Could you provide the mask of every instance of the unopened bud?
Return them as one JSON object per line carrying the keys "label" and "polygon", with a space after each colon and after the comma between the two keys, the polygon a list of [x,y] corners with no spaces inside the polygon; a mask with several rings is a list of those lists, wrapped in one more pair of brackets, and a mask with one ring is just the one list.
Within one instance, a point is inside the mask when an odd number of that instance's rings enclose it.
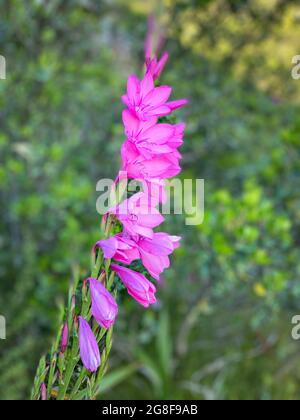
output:
{"label": "unopened bud", "polygon": [[65,323],[62,330],[61,343],[61,352],[64,353],[68,345],[68,337],[69,333],[68,331],[68,327],[67,323]]}
{"label": "unopened bud", "polygon": [[46,399],[47,401],[47,391],[45,383],[42,383],[41,388],[41,400],[45,401]]}

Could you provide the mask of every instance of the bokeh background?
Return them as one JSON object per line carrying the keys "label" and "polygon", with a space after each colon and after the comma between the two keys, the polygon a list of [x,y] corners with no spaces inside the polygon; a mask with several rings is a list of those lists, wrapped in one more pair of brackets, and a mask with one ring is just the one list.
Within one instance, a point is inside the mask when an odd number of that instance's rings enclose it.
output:
{"label": "bokeh background", "polygon": [[57,329],[61,311],[74,270],[79,270],[83,277],[88,274],[91,247],[98,238],[100,218],[96,211],[96,182],[103,177],[113,178],[119,167],[119,151],[123,138],[120,95],[124,92],[127,75],[133,72],[141,74],[147,15],[153,12],[165,30],[171,57],[161,82],[174,85],[175,97],[189,97],[190,105],[176,115],[187,123],[186,141],[183,151],[184,178],[205,178],[205,222],[199,226],[185,226],[184,217],[167,216],[165,230],[184,236],[183,246],[177,252],[159,293],[160,304],[146,312],[130,299],[124,299],[117,325],[109,372],[104,381],[101,398],[141,399],[298,399],[300,389],[300,343],[291,339],[291,317],[300,313],[300,197],[299,192],[300,158],[300,82],[291,78],[291,58],[300,52],[300,7],[298,1],[272,0],[100,0],[28,0],[1,0],[0,5],[0,53],[7,59],[7,79],[0,81],[0,210],[0,313],[7,317],[7,341],[0,341],[0,399],[28,399],[37,362],[41,354],[47,351]]}

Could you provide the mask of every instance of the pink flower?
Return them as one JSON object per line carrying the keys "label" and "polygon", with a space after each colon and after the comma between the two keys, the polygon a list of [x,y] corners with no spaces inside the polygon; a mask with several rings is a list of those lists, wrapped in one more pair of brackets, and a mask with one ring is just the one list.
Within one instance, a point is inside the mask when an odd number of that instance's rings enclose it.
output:
{"label": "pink flower", "polygon": [[89,324],[84,318],[80,316],[79,319],[79,338],[80,354],[82,362],[86,369],[91,372],[95,372],[99,368],[101,361],[100,354],[97,342],[92,330]]}
{"label": "pink flower", "polygon": [[92,303],[92,314],[100,326],[108,329],[114,324],[116,317],[118,313],[118,306],[114,298],[104,286],[97,280],[93,278],[89,279],[91,295]]}
{"label": "pink flower", "polygon": [[121,170],[127,173],[128,178],[149,180],[157,178],[164,179],[173,177],[177,175],[181,172],[181,168],[179,164],[181,157],[180,153],[176,150],[171,153],[160,154],[155,156],[151,159],[147,159],[141,155],[136,146],[132,142],[126,141],[122,147],[121,153],[123,165]]}
{"label": "pink flower", "polygon": [[122,97],[123,102],[136,117],[141,120],[147,120],[156,117],[168,115],[174,110],[186,104],[187,100],[182,100],[171,102],[167,102],[173,89],[169,86],[165,86],[155,87],[154,85],[153,76],[148,71],[141,82],[137,77],[133,75],[129,77],[127,85],[127,94]]}
{"label": "pink flower", "polygon": [[[169,255],[178,247],[181,238],[176,236],[171,236],[165,233],[162,232],[154,234],[152,239],[139,236],[135,238],[131,239],[128,235],[120,234],[106,240],[99,241],[95,246],[100,246],[103,250],[105,259],[108,251],[109,253],[109,257],[119,262],[129,265],[135,260],[141,259],[145,268],[146,268],[153,278],[159,281],[161,273],[170,266]],[[114,247],[109,245],[114,243]]]}
{"label": "pink flower", "polygon": [[123,225],[123,226],[128,233],[133,236],[139,235],[151,238],[153,237],[153,231],[152,229],[158,226],[164,221],[163,217],[155,207],[152,207],[151,201],[145,193],[141,192],[136,194],[110,210],[108,213],[115,214]]}
{"label": "pink flower", "polygon": [[156,118],[150,120],[146,122],[140,121],[132,114],[127,110],[123,110],[123,122],[125,127],[125,131],[128,141],[134,144],[136,152],[142,155],[146,159],[151,159],[156,155],[173,153],[176,149],[182,145],[183,141],[183,136],[185,125],[183,124],[174,125],[168,124],[156,124]]}
{"label": "pink flower", "polygon": [[136,244],[129,236],[124,233],[122,233],[105,240],[101,240],[96,243],[95,247],[101,247],[105,258],[113,258],[116,260],[125,264],[131,264],[135,260],[140,258],[139,252]]}
{"label": "pink flower", "polygon": [[146,121],[141,121],[133,114],[126,108],[122,113],[122,118],[124,126],[125,132],[127,138],[134,142],[139,140],[143,140],[145,136],[148,137],[144,133],[148,131],[152,127],[156,125],[157,121],[157,117],[150,118]]}
{"label": "pink flower", "polygon": [[111,267],[113,271],[115,271],[128,290],[129,295],[130,295],[139,303],[143,306],[146,307],[156,302],[155,294],[156,290],[155,286],[140,273],[134,271],[124,267],[112,264]]}
{"label": "pink flower", "polygon": [[141,237],[137,242],[139,249],[141,258],[144,266],[148,271],[152,277],[159,281],[160,279],[160,274],[167,268],[169,268],[170,264],[169,256],[179,245],[181,238],[176,236],[171,236],[165,233],[161,232],[159,233],[155,233],[152,239],[144,238]]}

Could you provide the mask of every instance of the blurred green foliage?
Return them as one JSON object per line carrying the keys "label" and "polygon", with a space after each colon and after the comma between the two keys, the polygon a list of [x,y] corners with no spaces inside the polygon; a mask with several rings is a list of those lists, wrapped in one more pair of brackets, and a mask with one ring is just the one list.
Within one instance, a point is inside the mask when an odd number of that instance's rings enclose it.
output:
{"label": "blurred green foliage", "polygon": [[300,287],[300,197],[299,192],[300,158],[300,83],[291,79],[291,57],[299,53],[300,9],[295,1],[278,0],[231,1],[227,0],[101,1],[62,0],[24,2],[1,0],[0,53],[7,58],[7,79],[0,82],[0,199],[1,211],[0,234],[0,313],[7,318],[7,341],[0,341],[0,399],[28,398],[37,362],[41,353],[47,351],[55,333],[73,269],[78,266],[83,277],[88,274],[90,248],[98,238],[99,216],[96,212],[96,182],[103,177],[113,178],[119,166],[119,149],[123,139],[120,96],[123,92],[128,74],[141,71],[146,14],[155,11],[165,28],[171,57],[162,81],[173,85],[176,97],[188,97],[191,103],[178,117],[187,122],[186,144],[183,149],[184,178],[205,178],[205,220],[201,226],[185,226],[184,217],[168,216],[165,229],[184,237],[183,246],[178,250],[159,293],[160,304],[146,312],[125,296],[117,324],[110,371],[103,384],[102,398],[113,398],[298,399],[300,383],[299,345],[290,338],[292,315],[299,313]]}

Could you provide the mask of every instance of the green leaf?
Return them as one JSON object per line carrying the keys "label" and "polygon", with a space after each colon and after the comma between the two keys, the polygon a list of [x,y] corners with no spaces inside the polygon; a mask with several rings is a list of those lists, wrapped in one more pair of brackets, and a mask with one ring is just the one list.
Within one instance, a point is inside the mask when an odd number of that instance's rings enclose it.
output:
{"label": "green leaf", "polygon": [[159,328],[157,336],[157,350],[161,367],[166,377],[168,377],[171,371],[172,361],[172,338],[170,333],[169,318],[167,311],[162,311],[159,322]]}
{"label": "green leaf", "polygon": [[136,364],[131,364],[131,365],[112,371],[111,373],[107,373],[101,381],[101,383],[98,390],[95,394],[102,394],[106,392],[122,382],[130,376],[138,369],[138,365]]}

